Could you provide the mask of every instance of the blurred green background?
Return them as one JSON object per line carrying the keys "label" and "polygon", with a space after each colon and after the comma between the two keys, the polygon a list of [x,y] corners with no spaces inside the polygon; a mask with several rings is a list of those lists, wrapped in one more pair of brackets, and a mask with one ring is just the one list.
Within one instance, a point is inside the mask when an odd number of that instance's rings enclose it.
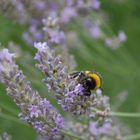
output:
{"label": "blurred green background", "polygon": [[[124,112],[140,112],[140,96],[139,92],[140,84],[140,53],[139,55],[140,49],[139,45],[140,43],[140,0],[118,0],[114,1],[110,0],[101,0],[101,7],[109,17],[107,21],[104,21],[106,25],[105,26],[106,31],[110,34],[116,34],[120,30],[124,30],[126,33],[129,40],[116,50],[112,50],[104,45],[103,42],[97,41],[93,39],[81,29],[79,31],[79,24],[72,28],[79,33],[79,37],[81,41],[85,47],[72,48],[69,52],[74,55],[78,65],[77,70],[89,70],[96,69],[102,76],[103,82],[103,86],[104,94],[110,97],[111,106],[113,110]],[[22,34],[26,27],[21,26],[1,15],[0,18],[0,41],[2,46],[7,46],[9,41],[12,41],[21,46],[20,55],[16,60],[20,67],[24,72],[27,77],[27,79],[31,81],[32,86],[38,90],[43,96],[47,96],[55,105],[55,103],[49,94],[47,94],[47,89],[41,81],[43,77],[42,73],[34,66],[35,62],[33,59],[35,53],[35,49],[27,45],[22,39]],[[6,131],[11,134],[14,140],[23,140],[27,139],[34,140],[36,135],[35,132],[31,127],[21,123],[18,121],[17,117],[19,110],[14,103],[6,94],[4,85],[0,84],[0,133]],[[132,133],[140,133],[140,119],[124,118],[120,118],[123,123],[132,129]],[[120,102],[118,96],[123,91],[129,92],[126,99],[117,109],[115,108]]]}

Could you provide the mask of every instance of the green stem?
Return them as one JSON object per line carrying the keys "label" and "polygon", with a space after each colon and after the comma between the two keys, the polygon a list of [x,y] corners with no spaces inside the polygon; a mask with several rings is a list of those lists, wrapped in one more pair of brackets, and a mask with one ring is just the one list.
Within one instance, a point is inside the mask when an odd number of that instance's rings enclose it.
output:
{"label": "green stem", "polygon": [[19,120],[19,119],[9,115],[5,114],[4,115],[1,111],[0,113],[0,117],[7,120],[13,121],[20,124],[25,125],[26,125],[26,124]]}
{"label": "green stem", "polygon": [[122,139],[124,140],[133,140],[140,139],[140,133],[138,134],[137,134],[126,136]]}
{"label": "green stem", "polygon": [[15,116],[17,116],[18,112],[18,110],[15,110],[5,104],[1,103],[0,104],[0,108],[7,110],[9,112]]}
{"label": "green stem", "polygon": [[130,113],[126,112],[111,112],[110,115],[111,116],[125,117],[132,117],[139,118],[140,117],[140,113],[132,113],[128,112]]}
{"label": "green stem", "polygon": [[[65,135],[75,140],[85,140],[83,139],[77,135],[76,135],[71,132],[67,131],[63,129],[60,129],[60,132]],[[52,129],[54,126],[55,125],[49,124],[48,124]]]}
{"label": "green stem", "polygon": [[[136,113],[130,112],[111,112],[107,115],[111,116],[124,117],[136,118],[140,118],[140,112]],[[95,108],[91,109],[96,113],[98,114],[99,113],[105,112],[103,111]]]}
{"label": "green stem", "polygon": [[61,129],[61,133],[65,134],[65,135],[74,139],[75,140],[85,140],[79,136],[72,133],[68,131],[62,130]]}

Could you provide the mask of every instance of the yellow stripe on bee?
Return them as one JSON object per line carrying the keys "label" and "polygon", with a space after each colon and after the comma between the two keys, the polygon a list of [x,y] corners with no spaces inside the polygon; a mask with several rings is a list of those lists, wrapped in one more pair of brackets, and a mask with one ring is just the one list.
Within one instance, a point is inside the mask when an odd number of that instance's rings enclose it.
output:
{"label": "yellow stripe on bee", "polygon": [[101,86],[101,78],[97,73],[89,71],[85,71],[85,74],[90,77],[94,79],[96,83],[96,88],[100,88]]}

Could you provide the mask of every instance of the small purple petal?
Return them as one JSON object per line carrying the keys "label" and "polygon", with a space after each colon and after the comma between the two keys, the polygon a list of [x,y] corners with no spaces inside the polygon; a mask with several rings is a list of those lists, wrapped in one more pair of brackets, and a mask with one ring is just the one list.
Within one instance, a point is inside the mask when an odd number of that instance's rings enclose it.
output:
{"label": "small purple petal", "polygon": [[89,131],[91,134],[95,136],[99,135],[99,129],[97,127],[97,122],[91,122],[89,127]]}
{"label": "small purple petal", "polygon": [[60,19],[62,23],[68,23],[72,18],[77,16],[77,14],[74,8],[70,7],[66,7],[62,12],[61,18]]}
{"label": "small purple petal", "polygon": [[40,52],[44,52],[46,50],[47,42],[42,42],[44,43],[38,42],[40,43],[34,43],[34,47],[38,49]]}
{"label": "small purple petal", "polygon": [[100,1],[98,0],[92,0],[92,8],[96,10],[98,10],[100,7]]}
{"label": "small purple petal", "polygon": [[101,97],[102,95],[102,90],[101,89],[97,89],[96,92],[98,97]]}
{"label": "small purple petal", "polygon": [[38,106],[34,105],[33,104],[30,108],[29,106],[29,110],[30,116],[31,118],[36,117],[37,118],[41,113],[41,111]]}
{"label": "small purple petal", "polygon": [[9,50],[7,49],[3,49],[0,53],[0,61],[6,60],[7,61],[12,62],[12,58],[16,55],[9,53]]}
{"label": "small purple petal", "polygon": [[55,121],[56,125],[60,128],[63,128],[64,126],[64,119],[59,115],[61,114],[58,114],[55,119]]}
{"label": "small purple petal", "polygon": [[36,8],[40,11],[46,10],[45,9],[46,7],[45,2],[41,1],[36,3]]}
{"label": "small purple petal", "polygon": [[109,47],[112,47],[113,46],[113,42],[111,38],[109,38],[105,40],[105,44]]}
{"label": "small purple petal", "polygon": [[100,26],[94,25],[90,28],[90,30],[91,36],[96,39],[99,39],[101,36],[101,31],[99,27]]}
{"label": "small purple petal", "polygon": [[120,42],[125,42],[127,39],[127,37],[125,33],[126,32],[120,31],[118,35],[118,38]]}
{"label": "small purple petal", "polygon": [[84,87],[80,84],[78,84],[75,88],[74,92],[80,94],[78,95],[83,95]]}

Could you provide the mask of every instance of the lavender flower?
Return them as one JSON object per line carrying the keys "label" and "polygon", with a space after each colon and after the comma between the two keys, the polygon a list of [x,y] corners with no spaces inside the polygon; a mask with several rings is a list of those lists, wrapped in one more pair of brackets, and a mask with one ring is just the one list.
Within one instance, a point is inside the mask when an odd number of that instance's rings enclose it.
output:
{"label": "lavender flower", "polygon": [[94,0],[90,1],[92,2],[92,8],[96,10],[98,10],[100,7],[100,1],[98,0]]}
{"label": "lavender flower", "polygon": [[63,64],[63,60],[61,57],[61,56],[55,54],[55,51],[48,46],[47,43],[35,43],[34,47],[38,49],[38,51],[36,54],[35,59],[40,63],[36,66],[45,74],[45,78],[46,77],[44,81],[48,87],[49,90],[53,92],[58,100],[58,102],[62,107],[65,111],[71,112],[74,114],[82,114],[86,113],[91,114],[91,108],[97,108],[103,110],[103,111],[108,110],[109,110],[108,102],[108,98],[106,96],[102,96],[102,94],[101,93],[99,98],[98,95],[94,94],[93,94],[90,96],[85,96],[84,93],[84,89],[82,85],[78,83],[79,82],[74,79],[73,79],[70,77],[68,67]]}
{"label": "lavender flower", "polygon": [[122,135],[120,129],[117,128],[119,127],[117,127],[111,122],[106,122],[102,124],[100,122],[94,121],[90,121],[89,124],[84,124],[77,122],[67,122],[67,126],[68,126],[66,129],[73,132],[73,134],[77,134],[75,135],[80,136],[81,139],[96,140],[96,139],[103,140],[123,140]]}
{"label": "lavender flower", "polygon": [[[127,38],[124,32],[120,31],[117,37],[110,37],[112,38],[105,37],[104,32],[100,27],[100,25],[98,22],[98,16],[95,17],[95,18],[91,16],[92,12],[100,9],[101,4],[100,0],[87,0],[89,1],[81,0],[75,0],[67,1],[69,0],[60,1],[54,0],[53,2],[49,0],[47,1],[40,0],[38,1],[34,1],[30,0],[30,1],[23,0],[23,1],[12,0],[8,0],[6,1],[2,1],[0,4],[2,8],[0,9],[3,13],[12,18],[22,24],[26,24],[29,30],[23,33],[23,38],[28,44],[33,45],[34,42],[43,41],[47,38],[49,45],[56,45],[60,46],[65,45],[66,41],[67,33],[66,27],[71,21],[73,19],[79,20],[81,23],[87,18],[92,18],[94,22],[95,23],[91,27],[86,26],[87,29],[91,36],[92,37],[96,39],[100,39],[104,41],[107,46],[114,49],[118,48],[121,44],[127,40]],[[49,22],[50,25],[50,17],[52,18],[51,21],[52,27],[49,26],[45,24]],[[12,7],[10,8],[8,10],[8,7]],[[63,52],[63,47],[61,51]],[[55,18],[53,17],[55,14]],[[42,24],[42,20],[44,21]],[[43,31],[42,29],[43,26]]]}
{"label": "lavender flower", "polygon": [[[59,22],[60,24],[64,23],[69,24],[69,23],[71,20],[71,19],[79,17],[79,15],[88,15],[91,13],[91,9],[95,10],[99,9],[100,5],[100,4],[99,0],[91,0],[87,1],[81,0],[75,1],[77,0],[73,0],[70,2],[66,0],[62,1],[63,2],[55,0],[53,2],[49,0],[47,1],[40,0],[36,1],[28,1],[24,0],[20,1],[14,0],[8,0],[6,1],[2,1],[0,4],[2,8],[1,11],[8,16],[22,24],[26,24],[28,26],[29,30],[23,34],[23,38],[29,43],[32,43],[31,46],[35,40],[36,41],[39,41],[38,38],[42,41],[46,38],[42,29],[43,24],[41,23],[42,19],[47,18],[49,17],[51,13],[56,13],[56,14],[59,18],[60,21]],[[36,29],[34,32],[30,31],[30,28],[34,28]],[[36,21],[36,23],[34,22],[31,21]],[[64,28],[62,28],[61,33],[63,29]]]}
{"label": "lavender flower", "polygon": [[66,23],[70,22],[70,20],[76,17],[77,17],[77,13],[75,8],[73,7],[66,7],[61,11],[61,15],[60,20],[61,22],[66,24]]}
{"label": "lavender flower", "polygon": [[29,29],[29,31],[28,32],[24,32],[23,34],[23,38],[27,43],[32,45],[34,41],[34,40],[38,41],[43,39],[44,33],[41,31],[40,30],[37,26],[38,25],[32,25]]}
{"label": "lavender flower", "polygon": [[1,135],[3,136],[0,136],[0,140],[11,140],[11,136],[9,135],[5,132]]}
{"label": "lavender flower", "polygon": [[105,44],[109,47],[113,46],[113,40],[111,38],[108,38],[105,40]]}
{"label": "lavender flower", "polygon": [[119,31],[118,35],[118,39],[120,42],[124,42],[127,41],[127,37],[125,33],[126,32],[120,31]]}
{"label": "lavender flower", "polygon": [[[66,131],[73,133],[72,134],[81,139],[90,139],[88,140],[99,139],[103,140],[105,139],[110,140],[114,139],[115,140],[121,140],[121,134],[118,128],[113,125],[111,120],[107,118],[109,109],[110,109],[108,101],[108,97],[102,95],[102,93],[100,89],[97,90],[96,93],[88,97],[84,95],[84,87],[76,81],[69,76],[66,66],[63,66],[60,56],[56,56],[54,50],[50,49],[45,41],[45,43],[38,43],[34,45],[38,50],[38,51],[35,57],[40,63],[38,66],[46,75],[47,77],[44,82],[48,85],[50,91],[54,91],[57,99],[65,111],[69,111],[76,115],[85,113],[89,110],[92,116],[89,120],[89,115],[84,117],[88,117],[88,121],[87,125],[81,123],[77,123],[67,120],[64,124],[64,119],[58,114],[54,108],[47,99],[40,97],[37,91],[33,91],[28,81],[26,81],[25,77],[13,60],[14,55],[9,53],[8,49],[3,49],[0,53],[0,65],[1,63],[0,72],[0,81],[7,86],[7,93],[15,102],[20,108],[21,112],[19,115],[22,120],[29,123],[41,136],[43,140],[64,139],[69,137],[64,135]],[[62,131],[63,128],[65,131]]]}
{"label": "lavender flower", "polygon": [[65,64],[68,64],[68,66],[72,71],[76,66],[76,62],[75,64],[74,58],[73,56],[69,54],[69,51],[65,44],[66,42],[66,37],[67,37],[65,33],[60,29],[60,23],[59,25],[60,20],[57,16],[55,12],[51,13],[47,19],[43,19],[43,21],[42,21],[44,25],[43,29],[46,37],[48,41],[48,44],[51,46],[60,46],[55,48],[56,52],[60,52],[60,50],[64,58],[64,60],[63,58]]}
{"label": "lavender flower", "polygon": [[[64,42],[65,38],[64,32],[59,31],[61,32],[57,31],[51,31],[49,34],[48,38],[49,38],[51,44],[60,44]],[[48,32],[49,32],[49,31],[48,30]]]}
{"label": "lavender flower", "polygon": [[93,38],[98,39],[101,37],[101,31],[98,25],[94,25],[96,26],[92,26],[90,29],[90,33]]}
{"label": "lavender flower", "polygon": [[[62,46],[60,50],[66,50],[61,54],[65,54],[63,58],[55,53],[53,49],[48,47],[47,43],[36,43],[35,46],[38,50],[36,54],[35,58],[39,63],[38,68],[45,73],[45,78],[44,82],[47,84],[49,91],[53,91],[58,102],[66,112],[67,111],[77,115],[83,114],[90,118],[89,124],[85,125],[80,123],[72,123],[71,127],[69,124],[71,122],[66,122],[65,125],[68,131],[71,131],[78,135],[82,138],[91,140],[96,139],[107,140],[111,139],[120,140],[120,132],[109,122],[108,115],[110,111],[109,98],[105,96],[103,96],[100,90],[90,96],[84,96],[84,87],[75,80],[71,78],[69,74],[71,73],[70,69],[71,65],[68,55],[64,52],[68,52],[65,45],[66,35],[63,31],[63,25],[67,24],[73,19],[79,18],[79,15],[85,16],[89,15],[92,9],[98,10],[100,6],[100,2],[97,0],[91,0],[87,1],[81,0],[75,1],[77,0],[66,1],[65,3],[56,1],[41,1],[43,0],[35,1],[22,1],[10,0],[12,1],[7,3],[13,4],[13,8],[14,14],[20,23],[24,23],[28,24],[28,32],[23,33],[24,38],[28,43],[33,44],[34,40],[38,41],[43,40],[47,37],[48,43],[49,45]],[[7,87],[7,91],[8,95],[12,97],[15,102],[21,109],[20,118],[34,127],[38,133],[42,136],[44,140],[49,139],[65,139],[64,135],[61,133],[61,129],[64,128],[64,119],[58,114],[49,101],[44,98],[40,97],[37,91],[32,90],[30,84],[26,81],[25,77],[18,67],[13,61],[14,55],[9,53],[7,49],[0,52],[0,81],[4,83]],[[118,37],[112,38],[108,38],[109,40],[106,39],[106,44],[111,47],[114,43],[116,48],[119,44],[127,40],[126,36],[123,32],[119,32]],[[97,39],[102,38],[102,32],[98,24],[93,24],[89,29],[91,36]],[[51,15],[52,11],[55,13],[55,16]],[[44,24],[43,30],[41,29]],[[67,66],[63,65],[67,63]]]}
{"label": "lavender flower", "polygon": [[[86,103],[86,101],[91,100],[93,99],[89,99],[90,97],[83,96],[83,89],[82,85],[79,85],[75,80],[71,79],[68,72],[68,68],[65,66],[63,66],[63,62],[62,58],[58,55],[55,54],[54,50],[53,50],[47,46],[47,43],[36,43],[35,46],[38,50],[38,51],[36,54],[35,59],[39,62],[38,67],[40,69],[44,72],[46,77],[44,81],[47,85],[49,90],[51,90],[55,92],[55,95],[58,100],[59,104],[63,107],[65,111],[69,111],[75,113],[81,112],[80,111],[81,109],[79,108],[86,108],[86,105],[87,107],[89,103]],[[83,107],[83,102],[85,102],[85,107]]]}
{"label": "lavender flower", "polygon": [[4,0],[0,2],[0,7],[2,7],[0,10],[2,10],[0,11],[4,13],[3,14],[11,18],[12,19],[14,19],[20,23],[23,24],[27,23],[29,16],[25,7],[21,1],[14,0],[10,0],[4,1]]}
{"label": "lavender flower", "polygon": [[90,114],[91,119],[95,120],[99,120],[103,123],[106,121],[110,120],[110,118],[108,118],[108,116],[110,112],[110,110],[109,97],[103,95],[101,90],[99,89],[95,91],[97,92],[96,93],[94,98],[94,102],[91,107],[90,109],[92,110]]}
{"label": "lavender flower", "polygon": [[127,41],[127,37],[125,33],[123,31],[119,31],[118,36],[110,38],[106,38],[105,40],[105,44],[109,47],[113,49],[117,49],[122,43]]}
{"label": "lavender flower", "polygon": [[99,24],[98,22],[96,23],[91,20],[92,19],[87,18],[86,20],[85,18],[85,25],[89,32],[92,38],[93,37],[95,39],[102,39],[103,34]]}
{"label": "lavender flower", "polygon": [[36,3],[36,8],[40,11],[44,11],[46,9],[46,5],[44,1],[40,1]]}
{"label": "lavender flower", "polygon": [[90,122],[89,129],[89,131],[93,137],[94,136],[96,139],[101,139],[110,140],[114,139],[115,140],[121,140],[122,138],[121,133],[117,127],[113,126],[114,125],[110,122],[105,122],[104,124],[100,125],[96,122]]}
{"label": "lavender flower", "polygon": [[59,23],[58,23],[59,21],[57,16],[56,13],[53,12],[52,14],[51,12],[47,19],[44,19],[42,20],[44,25],[43,29],[47,38],[49,44],[54,45],[61,45],[65,43],[65,34],[64,32],[60,30]]}
{"label": "lavender flower", "polygon": [[[44,137],[47,137],[52,139],[56,139],[61,137],[58,130],[64,126],[64,121],[60,114],[58,114],[49,101],[40,97],[37,91],[32,90],[32,89],[28,81],[26,81],[25,77],[22,72],[18,68],[18,66],[14,63],[13,58],[14,55],[9,53],[8,49],[4,49],[0,51],[0,81],[6,85],[7,89],[7,93],[15,102],[20,108],[21,109],[20,118],[34,127],[39,134]],[[54,128],[55,130],[55,136],[54,133]]]}

